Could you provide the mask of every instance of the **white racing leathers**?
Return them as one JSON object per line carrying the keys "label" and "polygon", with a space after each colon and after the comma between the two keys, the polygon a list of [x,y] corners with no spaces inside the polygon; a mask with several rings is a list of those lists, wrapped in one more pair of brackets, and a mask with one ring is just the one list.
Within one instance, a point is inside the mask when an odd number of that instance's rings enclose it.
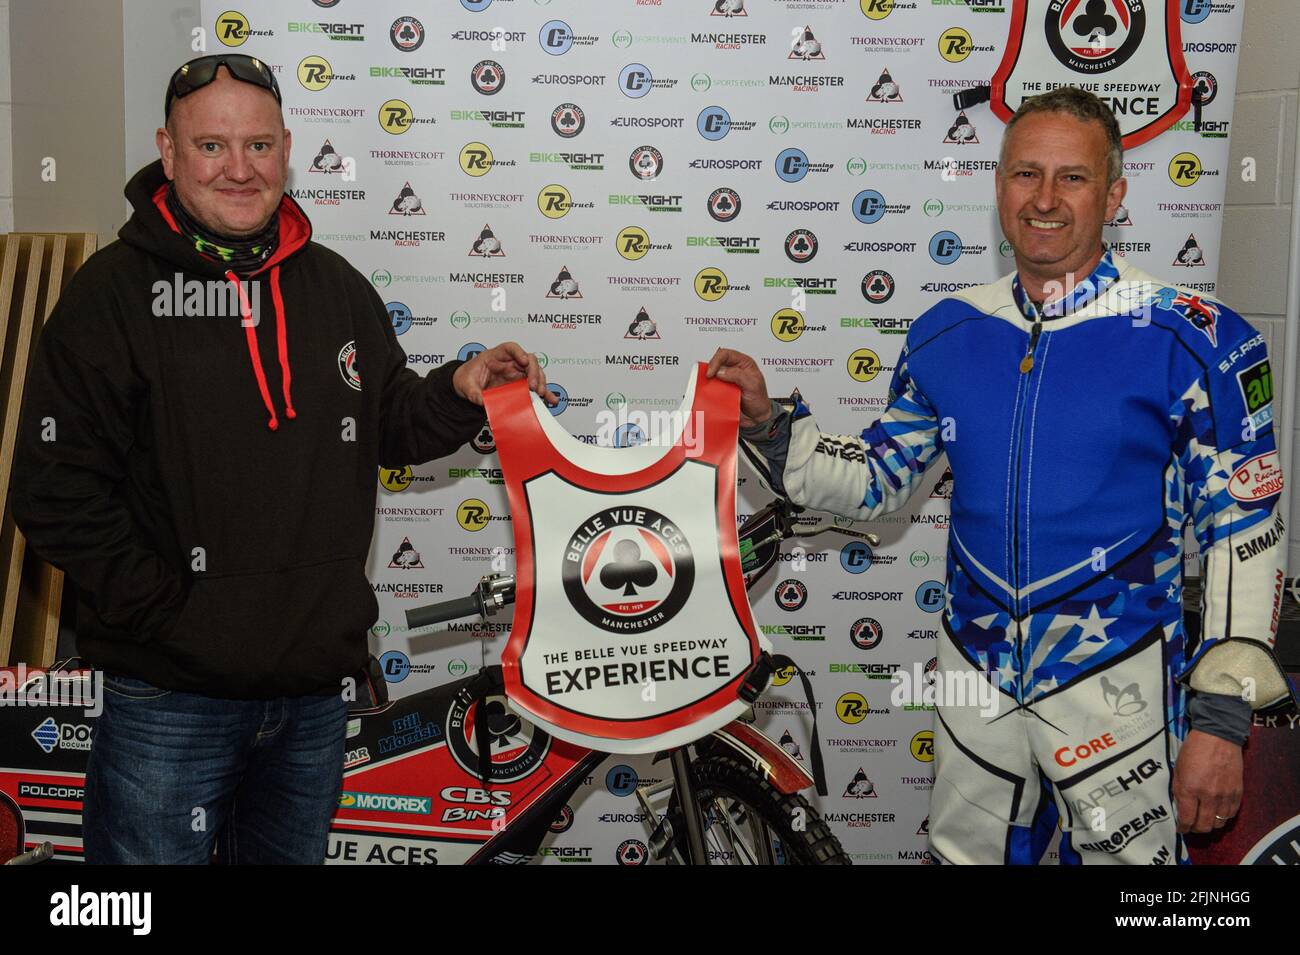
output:
{"label": "white racing leathers", "polygon": [[[767,458],[777,487],[799,504],[864,521],[903,505],[935,458],[946,452],[953,481],[935,735],[936,771],[930,818],[931,851],[943,862],[1036,863],[1059,825],[1062,862],[1173,863],[1187,861],[1172,799],[1172,768],[1186,731],[1185,689],[1244,697],[1257,710],[1291,703],[1291,688],[1271,653],[1282,592],[1283,526],[1275,510],[1282,479],[1272,427],[1272,381],[1263,338],[1222,303],[1157,281],[1106,254],[1096,270],[1060,301],[1038,313],[1011,276],[942,301],[914,322],[893,378],[889,408],[862,436],[822,435],[802,402],[753,449]],[[1183,529],[1190,521],[1199,545],[1203,583],[1203,637],[1192,646],[1182,622]],[[992,686],[996,708],[980,708],[974,686]]]}

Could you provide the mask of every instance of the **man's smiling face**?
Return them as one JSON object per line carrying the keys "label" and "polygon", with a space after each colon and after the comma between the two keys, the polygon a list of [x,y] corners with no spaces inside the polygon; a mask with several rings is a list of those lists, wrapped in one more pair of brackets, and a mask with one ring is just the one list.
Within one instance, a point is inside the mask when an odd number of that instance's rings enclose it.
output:
{"label": "man's smiling face", "polygon": [[1007,133],[996,184],[999,218],[1003,232],[1014,249],[1022,280],[1039,284],[1065,280],[1065,292],[1089,273],[1101,256],[1102,225],[1114,215],[1126,192],[1126,182],[1121,178],[1108,183],[1109,150],[1106,133],[1099,122],[1084,122],[1065,112],[1035,112],[1018,121]]}
{"label": "man's smiling face", "polygon": [[258,234],[280,205],[287,179],[290,141],[277,101],[269,91],[233,78],[223,66],[212,83],[175,102],[167,128],[158,130],[156,138],[166,174],[173,181],[182,205],[206,227],[225,236],[240,237]]}

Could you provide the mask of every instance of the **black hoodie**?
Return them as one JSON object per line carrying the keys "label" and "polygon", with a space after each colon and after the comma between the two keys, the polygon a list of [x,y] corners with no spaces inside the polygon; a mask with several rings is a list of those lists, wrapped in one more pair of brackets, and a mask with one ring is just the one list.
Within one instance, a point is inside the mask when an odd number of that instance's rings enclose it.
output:
{"label": "black hoodie", "polygon": [[[486,421],[482,409],[458,397],[452,387],[453,361],[422,377],[407,368],[384,304],[365,278],[337,254],[311,241],[307,216],[287,195],[281,203],[279,244],[272,258],[243,284],[244,306],[227,294],[223,317],[158,314],[176,304],[176,281],[210,282],[203,292],[233,292],[232,275],[175,231],[162,200],[166,181],[159,161],[138,172],[125,191],[135,211],[114,242],[85,262],[64,292],[44,329],[28,379],[10,499],[15,520],[37,552],[77,584],[79,652],[89,664],[166,688],[228,698],[255,699],[329,692],[367,660],[366,632],[377,616],[377,603],[364,568],[373,531],[378,467],[415,464],[448,454],[473,437]],[[240,315],[257,304],[253,322]]]}

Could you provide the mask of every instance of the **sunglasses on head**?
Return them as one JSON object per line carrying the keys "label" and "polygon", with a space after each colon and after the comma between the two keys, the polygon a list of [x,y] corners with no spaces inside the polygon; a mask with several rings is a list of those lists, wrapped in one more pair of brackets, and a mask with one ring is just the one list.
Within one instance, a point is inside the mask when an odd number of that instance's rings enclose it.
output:
{"label": "sunglasses on head", "polygon": [[272,93],[278,102],[282,104],[281,92],[269,66],[259,59],[241,54],[214,54],[195,59],[181,66],[172,76],[168,85],[165,102],[165,117],[169,117],[174,101],[180,99],[213,82],[220,67],[224,66],[235,79],[253,84]]}

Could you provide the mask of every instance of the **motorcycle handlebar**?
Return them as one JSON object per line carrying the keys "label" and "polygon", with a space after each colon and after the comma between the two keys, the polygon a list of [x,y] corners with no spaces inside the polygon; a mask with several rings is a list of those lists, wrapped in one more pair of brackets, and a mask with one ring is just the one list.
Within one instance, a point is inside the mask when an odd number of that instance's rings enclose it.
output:
{"label": "motorcycle handlebar", "polygon": [[478,592],[468,596],[438,603],[410,609],[405,612],[408,629],[415,629],[466,617],[483,615],[483,607]]}

